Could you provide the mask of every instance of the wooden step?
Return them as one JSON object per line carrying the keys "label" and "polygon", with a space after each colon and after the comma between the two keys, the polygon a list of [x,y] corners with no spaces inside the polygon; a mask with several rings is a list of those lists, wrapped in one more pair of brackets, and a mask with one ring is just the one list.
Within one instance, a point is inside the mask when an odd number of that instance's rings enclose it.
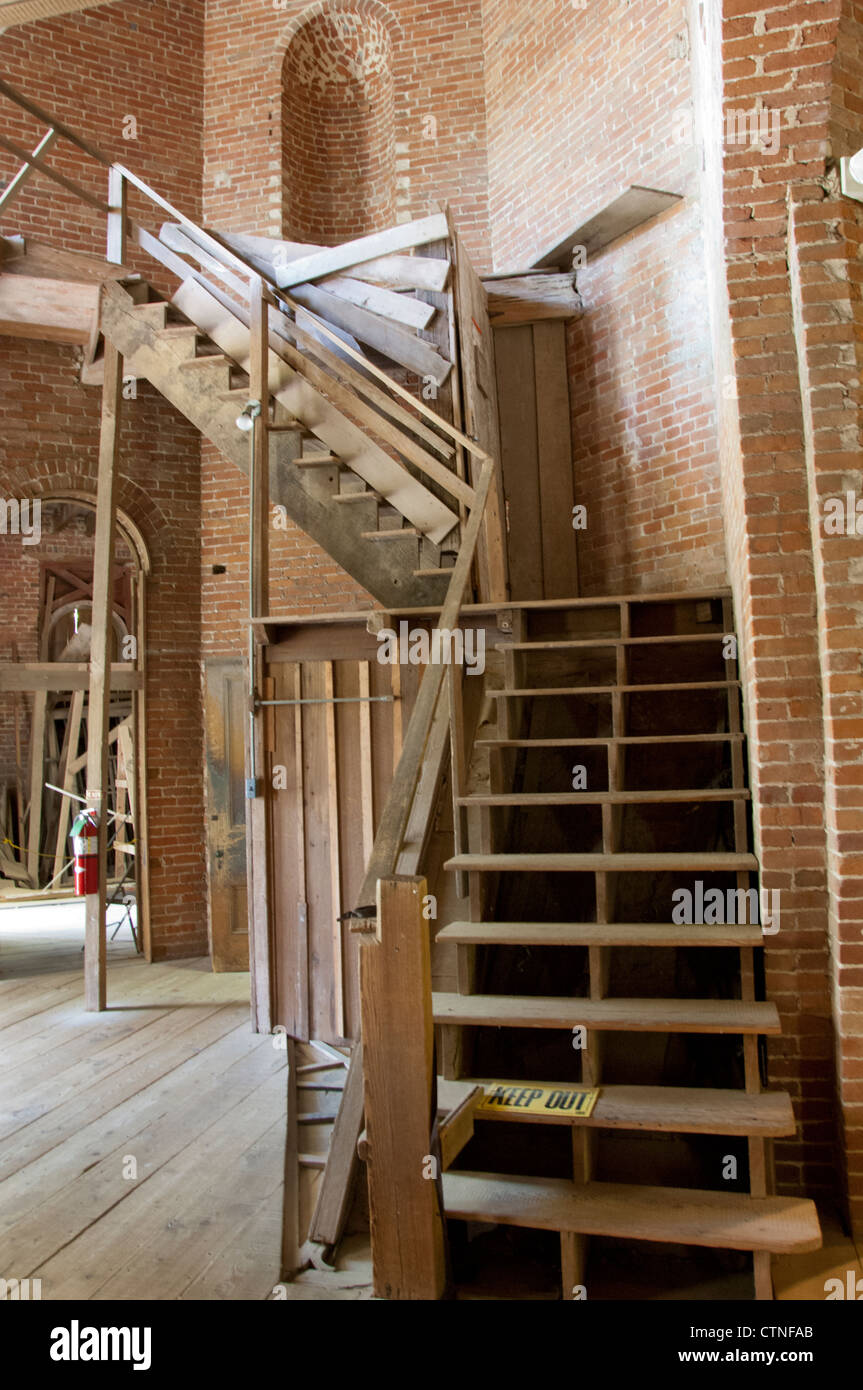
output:
{"label": "wooden step", "polygon": [[656,745],[728,743],[742,743],[746,735],[738,733],[712,733],[708,734],[631,736],[535,738],[515,739],[477,739],[474,746],[520,748],[560,748],[617,745]]}
{"label": "wooden step", "polygon": [[514,651],[557,651],[625,646],[630,647],[664,645],[682,645],[723,641],[729,634],[722,632],[711,632],[702,634],[670,634],[659,636],[633,637],[611,636],[579,639],[553,640],[538,639],[533,641],[497,643],[495,649],[501,652]]}
{"label": "wooden step", "polygon": [[167,317],[169,306],[168,301],[147,301],[140,304],[134,304],[131,309],[136,318],[144,321],[159,332],[165,331],[167,324]]}
{"label": "wooden step", "polygon": [[753,1198],[743,1194],[596,1182],[580,1185],[564,1179],[517,1177],[467,1172],[450,1172],[443,1175],[444,1206],[448,1218],[635,1240],[774,1253],[815,1250],[821,1246],[821,1234],[815,1205],[811,1200],[787,1197]]}
{"label": "wooden step", "polygon": [[616,805],[664,803],[709,802],[724,802],[750,799],[750,792],[745,789],[718,788],[687,790],[621,791],[615,792],[527,793],[476,794],[459,798],[457,804],[464,806],[513,807],[530,807],[609,804]]}
{"label": "wooden step", "polygon": [[437,933],[437,941],[468,945],[494,945],[543,947],[648,947],[652,948],[721,947],[757,947],[763,944],[761,925],[755,924],[718,924],[714,925],[557,923],[531,922],[477,922],[455,921]]}
{"label": "wooden step", "polygon": [[729,1034],[779,1034],[781,1030],[776,1006],[769,1002],[750,1002],[737,1000],[639,999],[603,999],[531,997],[527,996],[461,995],[454,993],[437,993],[432,996],[435,1023],[469,1026],[559,1029],[568,1031],[577,1026],[598,1031]]}
{"label": "wooden step", "polygon": [[417,569],[413,571],[414,578],[442,578],[451,579],[454,566],[444,568],[441,567]]}
{"label": "wooden step", "polygon": [[220,353],[203,354],[190,358],[179,363],[179,369],[184,371],[198,369],[208,366],[215,365],[223,367],[227,366],[232,368],[236,365],[231,359]]}
{"label": "wooden step", "polygon": [[488,692],[491,698],[500,699],[584,696],[596,696],[617,693],[629,694],[640,693],[664,693],[687,692],[706,690],[727,690],[740,687],[740,681],[703,681],[701,682],[679,682],[668,684],[631,684],[627,685],[607,684],[596,686],[575,686],[544,688],[526,688],[493,690]]}
{"label": "wooden step", "polygon": [[[506,1106],[484,1111],[476,1117],[479,1121],[577,1125],[581,1127],[742,1136],[785,1137],[796,1133],[796,1123],[790,1098],[786,1092],[765,1092],[750,1095],[742,1090],[625,1085],[603,1085],[590,1117],[574,1118],[557,1109],[537,1114]],[[505,1082],[465,1077],[464,1084],[481,1087],[487,1092],[499,1084],[530,1087],[530,1082]],[[535,1082],[552,1090],[563,1083]],[[565,1083],[576,1088],[580,1083]]]}
{"label": "wooden step", "polygon": [[331,500],[337,504],[350,504],[360,502],[380,502],[382,499],[370,489],[365,491],[347,492],[332,495]]}
{"label": "wooden step", "polygon": [[331,468],[335,466],[343,466],[340,458],[331,453],[323,453],[301,456],[293,460],[295,466],[302,468],[311,468],[320,467]]}
{"label": "wooden step", "polygon": [[701,853],[609,853],[464,854],[455,856],[444,865],[447,870],[475,872],[662,872],[669,871],[692,872],[744,872],[758,870],[758,860],[752,854],[742,853],[705,851]]}

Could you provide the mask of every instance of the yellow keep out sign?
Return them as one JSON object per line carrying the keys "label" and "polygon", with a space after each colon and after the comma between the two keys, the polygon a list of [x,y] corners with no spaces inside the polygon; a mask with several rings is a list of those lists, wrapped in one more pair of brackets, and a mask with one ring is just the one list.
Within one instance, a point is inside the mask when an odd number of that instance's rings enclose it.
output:
{"label": "yellow keep out sign", "polygon": [[589,1118],[599,1096],[599,1089],[590,1090],[563,1086],[554,1087],[526,1082],[495,1081],[486,1084],[484,1098],[475,1111],[476,1117],[511,1115],[513,1119],[528,1115],[553,1120]]}

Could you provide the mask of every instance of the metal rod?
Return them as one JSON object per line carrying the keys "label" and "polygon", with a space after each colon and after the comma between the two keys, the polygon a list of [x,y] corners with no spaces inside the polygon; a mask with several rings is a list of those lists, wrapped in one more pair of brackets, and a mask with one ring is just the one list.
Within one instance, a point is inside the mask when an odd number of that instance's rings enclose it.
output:
{"label": "metal rod", "polygon": [[308,699],[259,701],[255,701],[255,708],[308,705],[321,705],[357,703],[394,703],[395,696],[377,697],[338,697],[330,699]]}

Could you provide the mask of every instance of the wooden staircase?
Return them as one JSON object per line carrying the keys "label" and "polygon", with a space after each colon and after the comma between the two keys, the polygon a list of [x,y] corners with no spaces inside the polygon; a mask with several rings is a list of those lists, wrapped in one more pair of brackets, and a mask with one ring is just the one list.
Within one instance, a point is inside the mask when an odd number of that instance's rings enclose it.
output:
{"label": "wooden staircase", "polygon": [[[332,402],[336,382],[317,388],[307,380],[305,359],[295,356],[299,372],[271,350],[269,415],[271,503],[285,508],[286,514],[384,604],[441,604],[449,575],[441,553],[459,549],[459,515],[357,424],[349,412],[361,411],[362,401],[346,399],[341,410]],[[249,471],[249,438],[237,429],[236,420],[249,398],[249,331],[239,311],[190,279],[170,301],[152,299],[149,287],[110,285],[103,299],[102,328],[123,354],[127,373],[147,379],[244,473]],[[436,462],[442,473],[455,450],[435,436]],[[149,298],[138,303],[142,290]]]}
{"label": "wooden staircase", "polygon": [[[758,1039],[781,1031],[775,1006],[761,997],[759,921],[676,922],[674,890],[720,887],[726,905],[756,882],[757,862],[750,849],[744,741],[730,599],[670,599],[534,605],[515,611],[512,641],[503,646],[504,687],[491,692],[498,723],[475,741],[465,785],[455,789],[458,852],[447,865],[468,892],[469,920],[453,921],[437,934],[437,944],[457,950],[457,991],[433,995],[434,1020],[443,1030],[447,1077],[488,1088],[495,1082],[599,1088],[599,1099],[588,1119],[522,1113],[517,1105],[474,1116],[477,1137],[442,1180],[446,1216],[461,1220],[560,1231],[564,1298],[590,1286],[587,1236],[753,1252],[756,1297],[771,1298],[770,1253],[818,1248],[821,1234],[812,1202],[772,1196],[771,1141],[795,1132],[790,1098],[764,1088]],[[523,1124],[571,1128],[570,1170],[550,1175],[548,1155],[517,1140]],[[644,1136],[651,1136],[652,1177],[667,1170],[668,1184],[643,1186],[638,1179]],[[713,1054],[697,1035],[728,1038]]]}

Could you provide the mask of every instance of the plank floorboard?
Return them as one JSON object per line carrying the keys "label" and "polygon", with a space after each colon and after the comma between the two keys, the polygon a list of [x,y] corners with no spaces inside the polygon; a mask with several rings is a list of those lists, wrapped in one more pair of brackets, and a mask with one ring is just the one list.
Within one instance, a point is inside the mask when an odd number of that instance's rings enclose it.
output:
{"label": "plank floorboard", "polygon": [[[212,974],[207,959],[146,964],[125,932],[108,945],[108,1009],[100,1014],[84,1012],[82,927],[62,913],[0,906],[0,1267],[42,1279],[42,1299],[166,1299],[263,1300],[271,1298],[280,1273],[285,1121],[285,1053],[250,1028],[248,974]],[[123,1176],[127,1157],[137,1160],[137,1177]]]}

